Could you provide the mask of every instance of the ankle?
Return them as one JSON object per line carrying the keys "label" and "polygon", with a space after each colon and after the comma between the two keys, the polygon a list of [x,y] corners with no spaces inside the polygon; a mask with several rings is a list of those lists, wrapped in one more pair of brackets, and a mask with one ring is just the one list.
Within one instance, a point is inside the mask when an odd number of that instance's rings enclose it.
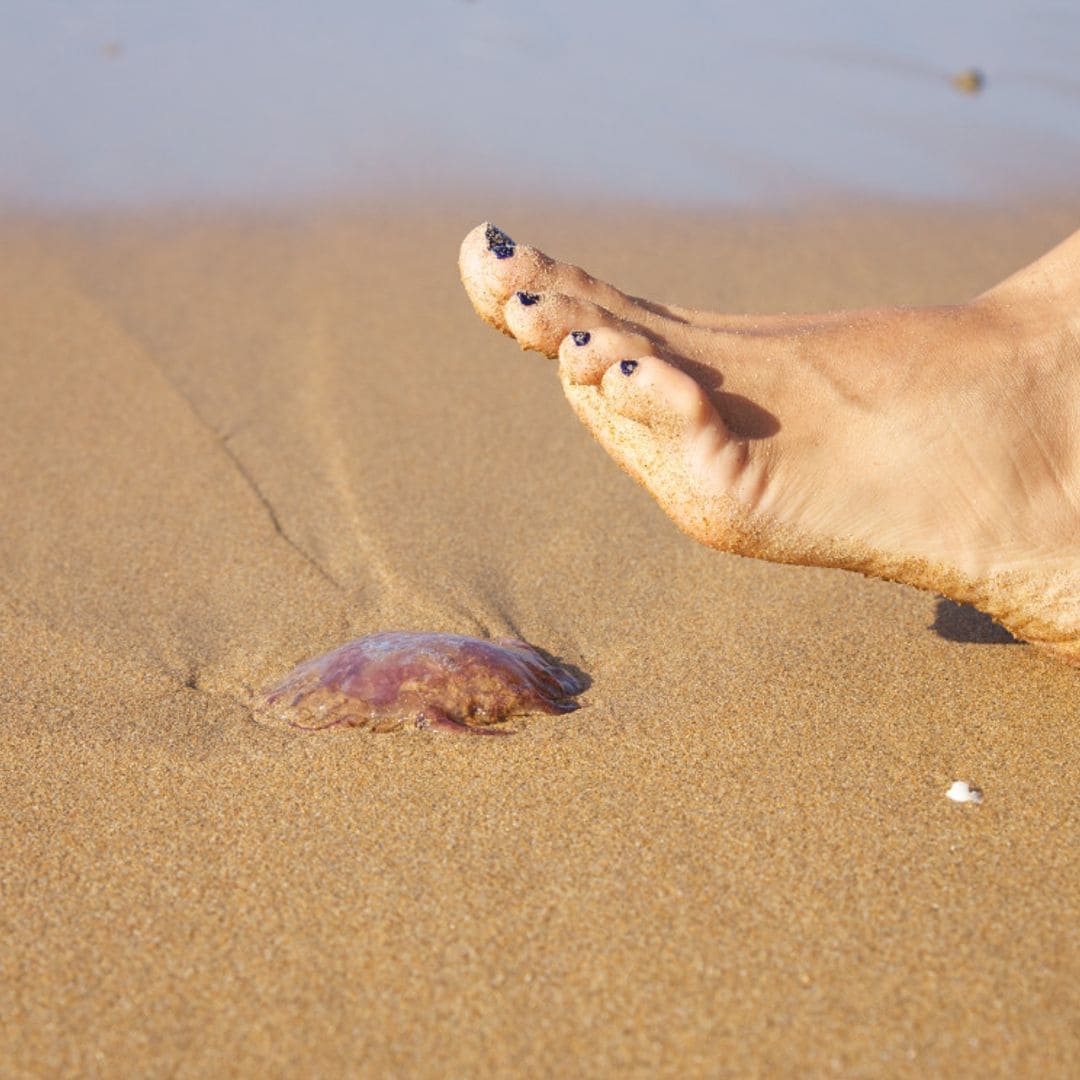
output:
{"label": "ankle", "polygon": [[988,325],[994,327],[994,337],[1002,344],[1009,363],[1018,365],[1028,372],[1030,378],[1042,382],[1080,376],[1080,291],[1075,299],[1061,291],[1051,292],[1037,288],[1033,281],[1023,281],[1013,278],[973,301],[971,306],[980,310]]}
{"label": "ankle", "polygon": [[1043,301],[1064,320],[1074,320],[1080,316],[1080,230],[1042,257],[1011,276],[984,296],[997,296],[1011,304],[1022,305],[1037,305]]}

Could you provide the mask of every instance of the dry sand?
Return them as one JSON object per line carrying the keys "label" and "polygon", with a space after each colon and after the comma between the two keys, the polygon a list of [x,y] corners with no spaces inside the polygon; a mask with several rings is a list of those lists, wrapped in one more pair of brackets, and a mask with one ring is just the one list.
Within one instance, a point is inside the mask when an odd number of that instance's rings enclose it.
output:
{"label": "dry sand", "polygon": [[[334,208],[294,215],[163,215],[75,221],[8,220],[0,226],[0,689],[3,833],[0,1071],[5,1076],[446,1076],[1059,1075],[1078,1061],[1077,676],[932,596],[842,573],[765,565],[697,548],[602,453],[564,405],[552,365],[492,333],[473,316],[455,275],[456,243],[482,217],[648,296],[737,311],[956,300],[984,288],[1076,227],[1076,199],[1055,209],[828,211],[770,218],[510,206],[389,210]],[[391,627],[521,636],[589,672],[588,707],[569,717],[529,717],[512,740],[351,732],[288,736],[251,722],[251,693],[301,659],[367,632]],[[983,804],[958,806],[944,796],[957,778],[983,790]]]}

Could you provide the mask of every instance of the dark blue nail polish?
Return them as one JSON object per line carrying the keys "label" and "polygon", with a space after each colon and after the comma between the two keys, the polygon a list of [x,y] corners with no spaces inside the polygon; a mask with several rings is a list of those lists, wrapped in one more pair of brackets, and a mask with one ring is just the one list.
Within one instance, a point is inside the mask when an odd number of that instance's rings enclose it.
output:
{"label": "dark blue nail polish", "polygon": [[523,306],[531,306],[537,303],[540,298],[540,294],[531,293],[526,291],[518,291],[516,295],[518,299]]}
{"label": "dark blue nail polish", "polygon": [[635,371],[638,366],[638,361],[636,360],[627,359],[620,362],[620,369],[623,375],[630,376]]}
{"label": "dark blue nail polish", "polygon": [[487,224],[485,235],[488,248],[498,259],[510,258],[514,253],[516,243],[506,234],[492,224]]}
{"label": "dark blue nail polish", "polygon": [[585,331],[573,331],[571,336],[576,346],[583,346],[588,344],[591,338],[590,333]]}

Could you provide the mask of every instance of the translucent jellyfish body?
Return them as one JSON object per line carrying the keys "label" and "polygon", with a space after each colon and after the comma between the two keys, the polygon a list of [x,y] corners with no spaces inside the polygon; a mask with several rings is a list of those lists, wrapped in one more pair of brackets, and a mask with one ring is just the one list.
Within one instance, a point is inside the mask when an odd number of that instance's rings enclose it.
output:
{"label": "translucent jellyfish body", "polygon": [[254,706],[257,718],[273,725],[314,731],[337,727],[364,728],[381,733],[407,727],[465,732],[494,733],[505,730],[491,727],[511,717],[529,713],[564,714],[580,707],[573,697],[588,685],[581,675],[549,659],[524,642],[508,639],[490,641],[453,634],[401,632],[385,632],[363,637],[297,666],[280,682],[263,693]]}

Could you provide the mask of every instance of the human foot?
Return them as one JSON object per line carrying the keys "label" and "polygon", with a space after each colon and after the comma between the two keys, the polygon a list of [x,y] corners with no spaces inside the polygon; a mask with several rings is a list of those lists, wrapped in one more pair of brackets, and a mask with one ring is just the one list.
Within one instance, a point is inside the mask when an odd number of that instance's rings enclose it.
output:
{"label": "human foot", "polygon": [[960,306],[771,317],[713,315],[639,300],[482,224],[465,238],[459,259],[463,282],[479,315],[529,348],[558,359],[561,382],[572,407],[614,459],[649,490],[683,531],[715,548],[774,561],[845,568],[931,590],[983,609],[1017,636],[1079,663],[1080,654],[1080,233],[994,290]]}

